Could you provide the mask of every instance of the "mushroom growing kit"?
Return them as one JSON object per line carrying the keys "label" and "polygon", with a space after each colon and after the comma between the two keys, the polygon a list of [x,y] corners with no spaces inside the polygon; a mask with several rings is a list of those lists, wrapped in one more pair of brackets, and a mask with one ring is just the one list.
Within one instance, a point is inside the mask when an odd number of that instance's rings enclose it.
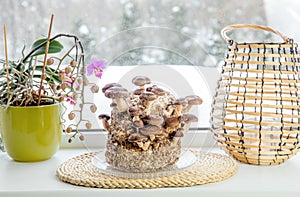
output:
{"label": "mushroom growing kit", "polygon": [[105,129],[108,133],[105,156],[107,163],[116,168],[128,169],[134,172],[147,172],[165,167],[176,163],[180,157],[181,151],[181,138],[188,132],[191,122],[198,122],[197,117],[187,113],[193,105],[198,105],[202,104],[202,99],[195,95],[177,99],[169,92],[164,90],[156,85],[151,85],[151,81],[148,77],[140,76],[136,76],[131,82],[139,87],[131,93],[119,84],[115,83],[108,84],[101,89],[106,97],[112,99],[111,108],[111,116],[104,114],[99,115]]}

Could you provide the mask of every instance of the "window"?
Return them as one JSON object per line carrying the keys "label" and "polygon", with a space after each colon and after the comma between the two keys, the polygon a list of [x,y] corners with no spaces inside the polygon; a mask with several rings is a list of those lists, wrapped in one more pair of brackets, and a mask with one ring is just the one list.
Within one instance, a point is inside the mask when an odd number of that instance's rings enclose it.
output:
{"label": "window", "polygon": [[[14,1],[4,0],[0,9],[2,16],[0,20],[1,24],[6,23],[8,30],[8,46],[10,58],[20,58],[23,43],[27,46],[26,51],[30,48],[28,44],[46,34],[51,13],[55,14],[52,36],[60,32],[76,34],[80,37],[86,50],[86,63],[92,55],[109,60],[110,65],[101,80],[97,82],[101,86],[109,82],[119,82],[129,89],[133,88],[130,80],[134,75],[144,73],[150,76],[154,81],[173,92],[179,97],[191,94],[196,94],[203,98],[205,104],[191,112],[199,115],[200,123],[194,127],[209,128],[209,114],[212,96],[219,76],[216,67],[222,63],[224,53],[226,49],[226,44],[220,34],[220,30],[227,25],[237,23],[248,23],[268,25],[285,33],[296,41],[300,39],[300,34],[298,30],[299,16],[298,12],[299,2],[290,0],[282,1],[260,0],[247,1],[233,0],[221,0],[217,1],[205,0],[198,0],[182,1],[178,0],[148,1],[126,0],[115,1],[105,0],[101,1],[93,0],[86,1],[76,0],[55,1],[21,0]],[[241,33],[231,35],[237,40],[278,40],[279,38],[259,32],[246,30],[241,30]],[[109,100],[100,95],[88,98],[98,105],[99,113],[109,113]],[[3,47],[0,47],[0,57],[4,57]],[[95,115],[94,124],[99,123]]]}

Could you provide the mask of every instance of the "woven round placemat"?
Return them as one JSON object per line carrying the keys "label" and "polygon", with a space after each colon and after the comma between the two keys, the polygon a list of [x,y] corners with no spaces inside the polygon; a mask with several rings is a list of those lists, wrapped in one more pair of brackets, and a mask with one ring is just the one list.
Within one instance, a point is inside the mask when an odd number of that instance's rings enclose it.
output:
{"label": "woven round placemat", "polygon": [[57,170],[57,175],[59,179],[65,182],[81,186],[103,188],[107,189],[122,188],[128,188],[145,189],[167,187],[185,187],[221,181],[230,177],[237,172],[237,164],[231,157],[224,155],[212,153],[203,153],[201,152],[196,154],[199,160],[191,167],[182,172],[174,175],[157,178],[137,179],[122,178],[108,175],[101,173],[97,168],[92,165],[91,160],[98,153],[87,153],[70,159],[60,165]]}

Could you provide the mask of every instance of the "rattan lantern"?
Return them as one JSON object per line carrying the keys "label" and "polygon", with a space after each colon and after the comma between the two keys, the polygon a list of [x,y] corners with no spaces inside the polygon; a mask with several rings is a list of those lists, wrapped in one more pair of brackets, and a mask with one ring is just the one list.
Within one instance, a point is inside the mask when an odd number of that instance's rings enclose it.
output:
{"label": "rattan lantern", "polygon": [[[230,154],[236,159],[244,163],[262,165],[269,165],[280,164],[296,154],[300,146],[300,102],[299,98],[300,82],[300,60],[297,48],[297,44],[279,32],[271,28],[262,26],[252,25],[233,25],[224,28],[221,32],[222,36],[228,43],[228,48],[222,69],[221,75],[213,102],[211,116],[211,130],[219,144],[226,152]],[[279,35],[284,41],[280,43],[245,43],[235,42],[227,36],[226,32],[239,28],[249,28],[267,31]]]}

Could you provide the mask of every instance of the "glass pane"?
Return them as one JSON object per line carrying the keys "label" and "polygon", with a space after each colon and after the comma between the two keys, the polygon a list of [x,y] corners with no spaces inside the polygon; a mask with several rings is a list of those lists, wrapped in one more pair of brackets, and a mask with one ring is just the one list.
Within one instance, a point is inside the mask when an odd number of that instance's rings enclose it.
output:
{"label": "glass pane", "polygon": [[[216,1],[206,0],[191,0],[187,1],[175,0],[150,1],[127,0],[114,1],[108,0],[91,0],[87,1],[75,0],[54,1],[48,0],[41,1],[37,0],[2,0],[0,10],[1,14],[0,23],[7,25],[8,41],[8,51],[10,59],[21,59],[23,46],[26,45],[24,53],[28,52],[33,41],[46,36],[48,28],[50,16],[53,12],[55,16],[52,35],[59,33],[69,33],[78,35],[84,44],[87,64],[92,55],[109,60],[109,64],[117,67],[107,71],[99,84],[102,85],[107,82],[117,81],[128,83],[129,79],[125,80],[124,76],[131,76],[133,72],[127,70],[137,70],[136,65],[147,65],[147,69],[153,70],[157,65],[165,65],[169,72],[176,72],[188,86],[181,86],[178,91],[178,97],[193,93],[205,95],[205,102],[202,107],[206,114],[204,114],[203,124],[208,124],[211,92],[219,77],[218,73],[209,71],[201,74],[202,68],[193,68],[199,66],[214,67],[220,65],[223,60],[226,44],[220,34],[220,30],[226,25],[238,23],[247,23],[269,25],[278,30],[282,31],[295,40],[299,40],[300,36],[298,29],[299,14],[297,9],[300,5],[298,1],[287,0],[283,1],[259,0],[248,1],[232,0],[220,0]],[[268,33],[249,30],[235,31],[229,36],[239,41],[277,41],[281,39]],[[4,56],[3,47],[0,47],[0,56],[2,60]],[[200,75],[191,77],[189,72]],[[205,82],[205,80],[209,81],[209,90]],[[124,66],[122,71],[116,66]],[[88,96],[93,103],[94,97]],[[115,68],[119,71],[111,73]],[[197,79],[205,78],[204,82]],[[129,69],[127,65],[133,65]],[[4,45],[1,38],[0,43]],[[174,79],[174,84],[178,82]]]}

